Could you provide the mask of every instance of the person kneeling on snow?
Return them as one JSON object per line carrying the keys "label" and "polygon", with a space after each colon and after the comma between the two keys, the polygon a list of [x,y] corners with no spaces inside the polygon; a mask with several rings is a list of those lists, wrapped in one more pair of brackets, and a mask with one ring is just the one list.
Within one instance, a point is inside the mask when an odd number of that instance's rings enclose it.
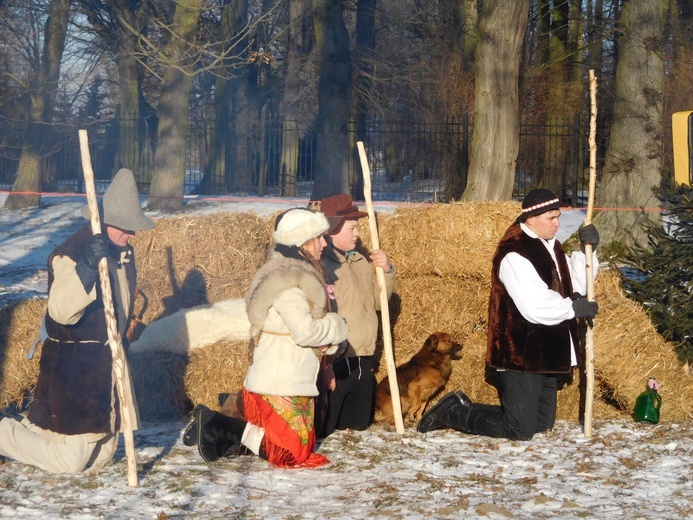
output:
{"label": "person kneeling on snow", "polygon": [[201,405],[196,406],[193,420],[184,432],[184,444],[197,444],[200,455],[207,462],[242,452],[244,447],[278,467],[317,467],[329,462],[327,458],[313,451],[316,438],[314,419],[315,399],[319,392],[316,383],[322,355],[336,353],[338,345],[348,337],[348,328],[343,318],[330,310],[325,281],[318,263],[326,243],[324,236],[330,226],[323,213],[291,208],[277,219],[274,235],[275,247],[268,262],[259,269],[252,280],[246,296],[247,313],[251,326],[250,346],[252,358],[242,392],[242,411],[244,419],[228,416]]}
{"label": "person kneeling on snow", "polygon": [[[492,406],[474,403],[462,392],[453,392],[445,396],[423,416],[417,428],[422,433],[443,428],[451,428],[465,433],[529,441],[535,433],[552,429],[555,424],[558,381],[559,374],[568,374],[579,358],[576,351],[579,347],[577,318],[593,319],[598,310],[597,303],[588,301],[582,296],[586,291],[586,258],[584,252],[574,252],[569,258],[556,238],[561,213],[559,199],[548,189],[536,189],[529,192],[523,201],[521,214],[508,229],[499,244],[493,259],[489,315],[486,366],[498,373],[501,406]],[[597,246],[600,236],[592,224],[578,229],[581,243]],[[592,259],[596,274],[598,263],[595,252]]]}
{"label": "person kneeling on snow", "polygon": [[[93,235],[89,224],[82,227],[51,253],[48,260],[48,301],[45,323],[46,338],[41,351],[39,374],[33,398],[27,418],[9,407],[0,411],[0,455],[55,473],[76,473],[89,469],[100,469],[111,460],[117,447],[121,419],[112,367],[112,354],[108,341],[107,326],[99,279],[98,264],[103,257],[107,258],[117,325],[126,348],[126,335],[133,313],[136,278],[134,251],[129,241],[137,231],[155,228],[154,222],[143,214],[134,176],[130,170],[120,169],[103,195],[100,209],[103,233]],[[125,359],[125,391],[130,393],[131,413],[130,423],[137,429],[139,420],[127,363]],[[86,206],[82,211],[85,218],[91,218]]]}

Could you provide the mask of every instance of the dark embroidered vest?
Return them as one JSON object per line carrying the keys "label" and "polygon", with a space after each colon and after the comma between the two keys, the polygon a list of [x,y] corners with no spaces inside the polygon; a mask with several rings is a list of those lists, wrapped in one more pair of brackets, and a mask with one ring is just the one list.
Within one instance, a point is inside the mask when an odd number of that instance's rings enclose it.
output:
{"label": "dark embroidered vest", "polygon": [[[46,312],[46,330],[49,337],[42,347],[38,380],[28,418],[39,427],[67,435],[111,432],[111,410],[116,410],[115,427],[117,432],[120,426],[119,408],[111,372],[112,357],[108,339],[100,285],[97,280],[97,299],[88,306],[79,322],[73,325],[63,325],[55,321]],[[89,225],[85,225],[55,249],[48,259],[48,291],[50,292],[54,279],[52,261],[55,255],[67,256],[76,261],[81,257],[92,234]],[[136,275],[134,255],[130,254],[131,262],[124,264],[130,292],[134,296]],[[127,316],[132,316],[132,302]]]}
{"label": "dark embroidered vest", "polygon": [[539,238],[533,238],[522,231],[520,224],[512,224],[499,243],[493,262],[489,311],[488,336],[486,365],[494,368],[536,373],[565,373],[571,370],[571,335],[576,349],[580,348],[577,337],[577,323],[575,319],[567,320],[555,326],[549,326],[531,323],[522,316],[498,276],[501,262],[510,251],[519,254],[530,261],[543,281],[553,290],[568,298],[573,292],[569,268],[562,246],[555,240],[554,251],[558,265],[558,270],[545,246]]}

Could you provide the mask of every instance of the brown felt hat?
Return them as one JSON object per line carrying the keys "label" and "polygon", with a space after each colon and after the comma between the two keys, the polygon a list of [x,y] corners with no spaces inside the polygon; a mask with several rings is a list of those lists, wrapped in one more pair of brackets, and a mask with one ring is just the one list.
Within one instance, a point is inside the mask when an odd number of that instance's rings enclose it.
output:
{"label": "brown felt hat", "polygon": [[322,199],[320,209],[324,214],[330,225],[328,232],[331,235],[337,234],[341,228],[342,223],[346,220],[357,220],[368,215],[368,213],[360,210],[353,202],[352,197],[347,194],[339,194]]}

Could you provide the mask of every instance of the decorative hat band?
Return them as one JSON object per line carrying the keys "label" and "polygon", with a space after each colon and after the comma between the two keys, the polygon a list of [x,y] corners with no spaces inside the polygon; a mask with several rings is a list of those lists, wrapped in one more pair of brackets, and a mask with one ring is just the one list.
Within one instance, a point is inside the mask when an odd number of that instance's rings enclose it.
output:
{"label": "decorative hat band", "polygon": [[559,201],[558,197],[554,199],[550,200],[540,203],[534,205],[527,208],[523,208],[522,211],[523,214],[529,212],[560,202]]}

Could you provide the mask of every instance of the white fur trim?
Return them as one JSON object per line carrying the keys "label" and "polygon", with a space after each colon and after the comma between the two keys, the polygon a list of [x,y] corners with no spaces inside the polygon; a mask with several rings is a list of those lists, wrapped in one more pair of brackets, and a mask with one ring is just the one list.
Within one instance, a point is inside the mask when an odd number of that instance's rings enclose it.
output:
{"label": "white fur trim", "polygon": [[153,322],[146,327],[138,340],[130,345],[129,351],[135,353],[162,351],[184,354],[195,348],[201,348],[223,340],[232,341],[245,341],[250,339],[250,325],[246,311],[245,299],[237,298],[180,310],[173,314]]}

